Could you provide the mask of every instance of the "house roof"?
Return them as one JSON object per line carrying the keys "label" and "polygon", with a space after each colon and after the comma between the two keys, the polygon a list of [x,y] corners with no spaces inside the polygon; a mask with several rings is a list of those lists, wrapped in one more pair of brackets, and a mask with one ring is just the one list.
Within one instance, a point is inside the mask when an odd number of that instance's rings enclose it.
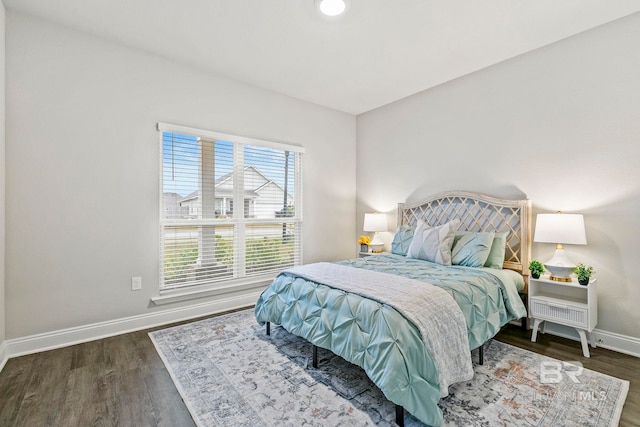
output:
{"label": "house roof", "polygon": [[[245,171],[252,170],[263,178],[266,182],[253,189],[245,189],[245,196],[250,197],[257,197],[262,190],[270,185],[274,185],[284,192],[284,188],[275,181],[268,178],[258,169],[254,165],[249,165],[244,168]],[[233,173],[228,173],[218,178],[215,182],[214,187],[218,188],[223,184],[233,178]],[[199,190],[195,190],[180,200],[179,201],[180,203],[191,200],[195,200],[199,198]],[[215,191],[216,196],[233,196],[233,190],[219,189]],[[293,201],[293,196],[288,192],[288,197]]]}
{"label": "house roof", "polygon": [[[231,179],[234,173],[230,172],[216,179],[215,184],[216,187]],[[259,175],[266,181],[270,181],[270,179],[265,176],[261,171],[254,166],[253,165],[249,165],[244,167],[244,171],[246,172],[248,170],[252,170]]]}

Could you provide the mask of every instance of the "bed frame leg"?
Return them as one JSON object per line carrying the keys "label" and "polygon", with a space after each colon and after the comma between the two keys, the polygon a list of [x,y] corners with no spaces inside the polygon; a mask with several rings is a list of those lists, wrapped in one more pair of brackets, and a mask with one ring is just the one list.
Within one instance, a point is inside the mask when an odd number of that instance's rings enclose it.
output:
{"label": "bed frame leg", "polygon": [[313,368],[318,368],[318,347],[315,345],[313,345],[313,359],[312,364]]}
{"label": "bed frame leg", "polygon": [[270,336],[271,329],[270,326],[270,322],[266,322],[266,335],[269,336]]}
{"label": "bed frame leg", "polygon": [[482,365],[484,364],[484,345],[481,345],[479,348],[479,364]]}
{"label": "bed frame leg", "polygon": [[396,417],[395,421],[398,426],[403,427],[404,427],[404,408],[401,406],[396,404],[395,408],[396,412]]}

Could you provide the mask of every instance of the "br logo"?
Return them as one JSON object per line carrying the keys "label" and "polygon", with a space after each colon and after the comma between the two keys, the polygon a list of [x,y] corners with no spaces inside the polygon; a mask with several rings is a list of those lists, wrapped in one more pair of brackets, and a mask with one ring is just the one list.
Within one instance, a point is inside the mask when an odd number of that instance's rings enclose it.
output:
{"label": "br logo", "polygon": [[551,384],[560,383],[565,376],[575,383],[580,383],[578,378],[584,370],[583,365],[577,361],[543,361],[540,365],[540,382],[543,384]]}

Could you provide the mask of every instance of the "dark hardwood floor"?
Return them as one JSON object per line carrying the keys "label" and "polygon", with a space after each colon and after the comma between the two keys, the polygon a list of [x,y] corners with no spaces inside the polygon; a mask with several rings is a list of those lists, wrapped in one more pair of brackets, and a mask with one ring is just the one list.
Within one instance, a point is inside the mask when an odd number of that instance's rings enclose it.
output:
{"label": "dark hardwood floor", "polygon": [[190,427],[195,426],[188,411],[147,334],[149,329],[35,354],[9,359],[0,375],[0,426],[152,426]]}
{"label": "dark hardwood floor", "polygon": [[[188,427],[194,425],[189,413],[147,334],[149,329],[55,350],[10,359],[0,374],[0,426],[148,426]],[[631,385],[621,419],[620,426],[640,426],[640,359],[600,348],[591,349],[591,359],[582,358],[580,343],[550,335],[539,335],[537,343],[530,343],[530,331],[525,332],[509,324],[496,338],[501,341],[562,360],[578,360],[587,368],[629,380]]]}

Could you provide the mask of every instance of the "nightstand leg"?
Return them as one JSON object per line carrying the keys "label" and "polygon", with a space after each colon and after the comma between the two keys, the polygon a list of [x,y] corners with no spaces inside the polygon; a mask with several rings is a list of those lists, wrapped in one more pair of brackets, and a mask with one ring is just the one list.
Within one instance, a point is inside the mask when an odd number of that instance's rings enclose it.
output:
{"label": "nightstand leg", "polygon": [[587,341],[586,333],[584,330],[578,329],[577,330],[577,331],[580,337],[582,346],[583,353],[584,357],[585,357],[589,358],[590,356],[589,349]]}
{"label": "nightstand leg", "polygon": [[593,348],[597,348],[595,338],[593,332],[590,332],[589,335],[591,345]]}
{"label": "nightstand leg", "polygon": [[533,325],[531,341],[534,342],[536,342],[538,329],[542,321],[539,319],[534,319],[534,323]]}

